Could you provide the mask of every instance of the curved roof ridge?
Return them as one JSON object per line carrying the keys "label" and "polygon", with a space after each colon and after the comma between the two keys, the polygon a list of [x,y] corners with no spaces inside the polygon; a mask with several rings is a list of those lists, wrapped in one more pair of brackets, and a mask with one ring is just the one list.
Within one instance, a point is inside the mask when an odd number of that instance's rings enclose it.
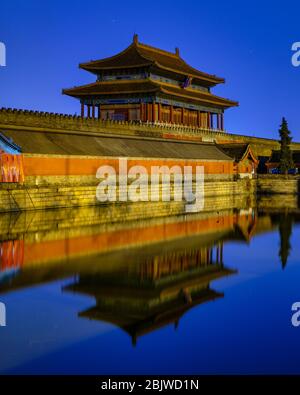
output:
{"label": "curved roof ridge", "polygon": [[[150,92],[159,91],[168,95],[176,95],[183,98],[191,100],[202,101],[208,103],[212,103],[227,107],[237,106],[238,102],[233,101],[229,99],[214,95],[209,92],[181,88],[177,86],[165,83],[159,82],[148,77],[147,79],[132,80],[104,81],[97,81],[92,83],[77,87],[67,89],[63,89],[62,93],[73,96],[80,96],[86,94],[106,94],[130,93],[139,91],[143,92],[144,91]],[[97,87],[100,87],[101,92],[97,91]],[[92,90],[88,89],[92,87]]]}
{"label": "curved roof ridge", "polygon": [[[141,92],[146,88],[142,85],[148,84],[147,90],[152,92],[159,89],[160,85],[155,83],[149,78],[146,79],[117,81],[119,82],[116,85],[116,81],[98,81],[80,86],[71,88],[63,89],[62,92],[64,94],[71,95],[91,93],[84,91],[88,88],[93,87],[101,87],[113,85],[120,87],[122,85],[124,86],[131,85],[135,86],[140,84],[142,87]],[[106,91],[108,92],[102,92],[102,94],[113,94],[119,92]],[[121,93],[128,93],[133,92],[130,90],[125,90]]]}
{"label": "curved roof ridge", "polygon": [[88,71],[94,72],[98,69],[117,69],[129,67],[128,68],[154,65],[158,68],[166,70],[170,72],[205,80],[212,86],[221,83],[225,82],[225,79],[212,74],[201,71],[190,65],[180,56],[178,48],[175,53],[139,42],[137,38],[134,38],[134,41],[122,51],[112,56],[101,59],[80,63],[79,67]]}
{"label": "curved roof ridge", "polygon": [[180,58],[178,54],[165,50],[151,46],[150,45],[138,42],[134,44],[138,47],[145,47],[147,49],[152,50],[152,51],[161,53],[165,55],[173,57],[177,59]]}
{"label": "curved roof ridge", "polygon": [[[96,60],[92,60],[87,62],[79,63],[79,67],[85,69],[85,67],[89,66],[93,66],[93,64],[98,65],[96,64],[102,63],[119,58],[120,57],[127,53],[130,49],[134,48],[137,49],[137,47],[135,43],[133,42],[127,47],[123,50],[115,55],[111,56]],[[148,61],[150,60],[148,59],[142,55],[139,51],[137,51],[139,55],[140,56],[144,59]]]}
{"label": "curved roof ridge", "polygon": [[[195,90],[190,90],[182,89],[182,91],[177,87],[176,86],[172,87],[169,85],[165,87],[161,86],[161,90],[166,94],[170,94],[170,91],[168,91],[168,88],[175,89],[179,91],[178,94],[183,97],[190,98],[191,100],[191,96],[187,95],[190,93],[195,94],[194,99],[197,100],[202,100],[210,102],[212,102],[215,100],[213,99],[218,100],[222,103],[226,103],[231,106],[238,106],[238,102],[225,98],[211,94],[212,93],[205,94],[206,92],[199,91]],[[201,99],[196,97],[197,92],[199,95],[203,95],[206,97]]]}
{"label": "curved roof ridge", "polygon": [[67,94],[67,95],[71,93],[72,91],[77,90],[82,90],[91,87],[96,86],[100,83],[97,81],[94,82],[78,86],[74,86],[70,88],[66,88],[62,89],[62,94]]}
{"label": "curved roof ridge", "polygon": [[[176,88],[180,90],[184,93],[185,92],[200,93],[209,97],[213,97],[219,99],[227,100],[238,103],[239,102],[237,102],[233,100],[216,95],[210,92],[208,92],[204,90],[199,91],[195,89],[187,88],[180,88],[179,86],[168,83],[161,81],[160,80],[159,85],[166,85],[167,87]],[[150,77],[150,80],[158,84],[157,81],[153,80]]]}
{"label": "curved roof ridge", "polygon": [[[197,69],[185,61],[180,55],[178,50],[174,53],[142,43],[141,43],[137,41],[132,44],[138,48],[139,47],[167,56],[171,57],[178,60],[183,63],[186,67],[191,69],[195,74],[190,75],[196,77],[197,79],[197,73],[199,78],[199,74],[205,77],[212,79],[217,80],[221,83],[225,83],[225,79],[221,77],[219,77],[214,74],[207,73]],[[172,68],[168,68],[162,64],[158,61],[155,60],[154,63],[165,69],[167,69],[171,70],[175,72],[179,72],[177,70]],[[143,54],[139,53],[143,58],[147,57]],[[146,58],[151,61],[153,60],[148,58]]]}
{"label": "curved roof ridge", "polygon": [[79,67],[86,65],[90,65],[92,63],[96,63],[109,60],[114,59],[123,54],[127,52],[133,45],[133,43],[131,44],[123,50],[117,54],[112,56],[111,56],[96,60],[92,60],[85,62],[79,63]]}
{"label": "curved roof ridge", "polygon": [[251,148],[251,144],[246,142],[231,142],[229,143],[225,143],[217,144],[219,148],[220,149],[224,152],[231,157],[232,157],[237,161],[241,161],[245,159],[249,154],[255,163],[258,163],[258,160],[254,154]]}

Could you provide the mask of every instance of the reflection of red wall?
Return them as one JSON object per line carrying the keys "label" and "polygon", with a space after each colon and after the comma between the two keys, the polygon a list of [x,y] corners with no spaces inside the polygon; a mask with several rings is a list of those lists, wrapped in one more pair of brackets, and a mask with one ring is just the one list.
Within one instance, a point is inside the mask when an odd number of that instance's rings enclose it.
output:
{"label": "reflection of red wall", "polygon": [[170,239],[209,232],[230,230],[238,223],[246,238],[250,239],[256,219],[249,215],[244,216],[230,215],[225,215],[205,219],[151,226],[143,228],[120,230],[92,235],[88,235],[65,239],[28,243],[26,243],[22,240],[9,241],[0,243],[0,271],[10,268],[30,265],[36,262],[63,259],[81,254],[94,253],[99,253],[120,248],[129,247],[134,245],[152,243]]}
{"label": "reflection of red wall", "polygon": [[7,241],[0,243],[0,272],[2,272],[8,269],[16,268],[20,268],[23,264],[24,252],[24,241],[22,240],[9,240],[11,241]]}
{"label": "reflection of red wall", "polygon": [[216,231],[229,230],[233,228],[236,218],[233,214],[224,216],[218,216],[210,218],[185,222],[171,223],[140,228],[108,232],[97,234],[66,239],[46,241],[39,243],[26,243],[24,250],[24,265],[42,261],[53,260],[88,253],[99,253],[115,249],[127,247],[138,244],[143,245],[147,243],[157,242],[186,236]]}

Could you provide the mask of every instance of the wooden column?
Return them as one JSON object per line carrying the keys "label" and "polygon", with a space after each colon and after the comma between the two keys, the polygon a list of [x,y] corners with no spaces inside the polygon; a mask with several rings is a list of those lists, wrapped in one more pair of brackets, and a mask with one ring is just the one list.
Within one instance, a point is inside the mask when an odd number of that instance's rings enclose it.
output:
{"label": "wooden column", "polygon": [[211,113],[210,112],[206,113],[207,115],[207,126],[210,130],[211,126]]}
{"label": "wooden column", "polygon": [[220,130],[220,114],[217,113],[217,129]]}
{"label": "wooden column", "polygon": [[197,125],[200,129],[201,125],[201,112],[199,111],[197,111]]}
{"label": "wooden column", "polygon": [[88,107],[88,118],[90,118],[91,114],[90,110],[91,106],[90,105],[86,106]]}
{"label": "wooden column", "polygon": [[84,118],[84,103],[81,103],[81,117]]}
{"label": "wooden column", "polygon": [[92,117],[94,120],[95,116],[95,105],[93,102],[92,109]]}
{"label": "wooden column", "polygon": [[152,107],[151,103],[148,103],[147,106],[147,121],[151,121],[152,115],[151,113]]}
{"label": "wooden column", "polygon": [[158,122],[161,122],[161,103],[158,103]]}
{"label": "wooden column", "polygon": [[140,121],[142,121],[143,123],[144,119],[144,108],[143,103],[140,103]]}
{"label": "wooden column", "polygon": [[224,130],[224,113],[222,113],[221,116],[221,130]]}
{"label": "wooden column", "polygon": [[98,107],[98,119],[101,119],[101,108],[99,104]]}
{"label": "wooden column", "polygon": [[170,123],[173,123],[173,107],[171,104],[170,109]]}
{"label": "wooden column", "polygon": [[184,108],[181,108],[181,123],[184,124]]}
{"label": "wooden column", "polygon": [[152,122],[155,122],[156,118],[156,113],[155,109],[156,111],[156,106],[154,102],[152,104]]}
{"label": "wooden column", "polygon": [[145,119],[145,104],[143,103],[141,103],[141,111],[140,118],[143,123]]}
{"label": "wooden column", "polygon": [[151,102],[149,105],[149,121],[153,121],[153,105]]}

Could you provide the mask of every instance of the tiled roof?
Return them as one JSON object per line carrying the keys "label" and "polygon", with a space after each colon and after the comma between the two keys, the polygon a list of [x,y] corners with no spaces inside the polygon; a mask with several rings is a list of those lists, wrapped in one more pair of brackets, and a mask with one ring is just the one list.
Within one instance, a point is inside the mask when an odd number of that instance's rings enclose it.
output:
{"label": "tiled roof", "polygon": [[116,81],[97,82],[86,85],[69,89],[64,89],[63,93],[71,96],[80,98],[88,96],[114,96],[119,95],[119,96],[131,94],[154,93],[160,93],[182,101],[197,102],[197,104],[201,104],[210,106],[218,106],[222,108],[226,108],[239,105],[238,103],[212,94],[208,92],[195,90],[190,88],[186,89],[177,86],[147,79],[148,80]]}
{"label": "tiled roof", "polygon": [[159,85],[154,83],[150,79],[146,80],[116,81],[97,82],[69,89],[64,89],[63,93],[71,96],[80,97],[86,95],[100,95],[115,94],[134,93],[153,92],[159,90]]}
{"label": "tiled roof", "polygon": [[249,145],[247,144],[234,143],[230,144],[218,144],[218,147],[222,149],[227,155],[231,157],[237,161],[240,161],[244,156],[247,150]]}
{"label": "tiled roof", "polygon": [[191,101],[200,101],[207,104],[219,105],[221,107],[227,107],[238,106],[238,102],[234,101],[214,95],[208,92],[201,91],[189,89],[185,89],[178,87],[169,85],[165,85],[161,84],[160,89],[163,93],[165,93],[169,95],[178,96],[179,98],[188,99]]}
{"label": "tiled roof", "polygon": [[224,79],[198,70],[187,64],[179,55],[179,53],[172,53],[147,45],[135,41],[123,51],[116,55],[108,58],[82,63],[79,66],[83,69],[93,72],[99,72],[110,69],[133,68],[152,65],[175,73],[193,77],[204,81],[211,86],[224,82]]}
{"label": "tiled roof", "polygon": [[39,132],[34,132],[34,140],[32,137],[32,131],[28,130],[7,130],[2,132],[7,138],[11,138],[14,142],[20,146],[23,153],[42,154],[76,155],[95,156],[129,157],[154,158],[167,158],[184,159],[232,161],[228,156],[213,143],[189,142],[162,139],[140,138],[113,136],[109,135],[105,136],[93,136],[82,134]]}

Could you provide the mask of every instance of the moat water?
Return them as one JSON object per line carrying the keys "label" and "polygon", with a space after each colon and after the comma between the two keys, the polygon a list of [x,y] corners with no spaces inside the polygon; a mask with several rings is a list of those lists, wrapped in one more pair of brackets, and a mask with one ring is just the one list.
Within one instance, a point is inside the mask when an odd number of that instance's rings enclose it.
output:
{"label": "moat water", "polygon": [[300,300],[300,211],[297,205],[288,209],[276,208],[276,200],[274,204],[190,215],[130,222],[121,224],[91,224],[91,212],[81,213],[82,220],[70,225],[68,212],[8,214],[0,217],[1,234],[0,251],[0,301],[3,305],[0,332],[0,372],[9,374],[147,374],[300,373],[300,328],[292,324],[292,304]]}

